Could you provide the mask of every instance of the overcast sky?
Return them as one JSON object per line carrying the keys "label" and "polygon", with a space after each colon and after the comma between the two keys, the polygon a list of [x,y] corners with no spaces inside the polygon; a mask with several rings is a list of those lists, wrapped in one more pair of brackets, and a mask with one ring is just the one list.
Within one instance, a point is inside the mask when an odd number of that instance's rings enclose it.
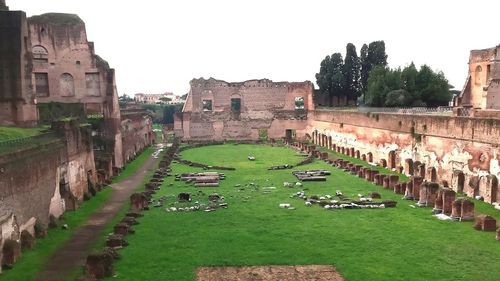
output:
{"label": "overcast sky", "polygon": [[385,40],[389,65],[393,67],[404,66],[413,61],[418,65],[427,64],[433,68],[444,72],[450,83],[460,90],[466,78],[468,57],[470,49],[481,49],[493,47],[500,43],[498,32],[499,22],[496,14],[500,9],[500,0],[458,1],[432,0],[407,1],[369,0],[334,1],[330,0],[289,1],[267,0],[182,0],[174,1],[144,0],[140,1],[122,0],[6,0],[11,10],[23,10],[30,16],[50,12],[76,13],[86,22],[88,40],[95,42],[96,53],[108,61],[116,71],[116,79],[119,93],[132,95],[139,92],[150,93],[162,93],[168,91],[181,95],[189,91],[189,82],[192,78],[211,77],[232,82],[261,78],[266,78],[276,81],[315,81],[315,73],[319,71],[320,62],[326,55],[338,52],[345,54],[345,45],[350,42],[356,45],[358,53],[363,43],[379,40]]}

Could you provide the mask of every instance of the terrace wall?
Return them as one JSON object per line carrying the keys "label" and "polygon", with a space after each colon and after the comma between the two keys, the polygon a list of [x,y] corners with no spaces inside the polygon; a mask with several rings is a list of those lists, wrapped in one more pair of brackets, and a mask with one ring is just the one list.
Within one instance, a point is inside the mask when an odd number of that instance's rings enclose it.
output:
{"label": "terrace wall", "polygon": [[[457,191],[463,191],[472,196],[477,195],[492,197],[491,201],[500,200],[500,194],[494,180],[489,180],[492,176],[496,178],[500,176],[499,156],[500,152],[500,119],[484,118],[469,118],[445,116],[421,115],[409,115],[385,113],[365,113],[342,111],[317,110],[309,113],[307,132],[315,143],[335,149],[339,147],[350,148],[360,152],[352,156],[369,159],[369,155],[373,158],[372,162],[379,163],[383,158],[393,169],[399,166],[406,167],[411,159],[411,163],[421,163],[425,165],[425,176],[427,180],[446,181]],[[456,177],[464,177],[460,182]],[[409,174],[410,167],[404,171]]]}

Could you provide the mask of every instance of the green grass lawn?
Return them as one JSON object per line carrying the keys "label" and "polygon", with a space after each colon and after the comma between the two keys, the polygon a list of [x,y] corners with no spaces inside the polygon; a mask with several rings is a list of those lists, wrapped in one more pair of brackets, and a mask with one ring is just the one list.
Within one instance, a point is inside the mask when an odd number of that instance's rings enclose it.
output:
{"label": "green grass lawn", "polygon": [[27,128],[10,127],[0,126],[0,141],[2,141],[19,138],[28,137],[40,134],[40,132],[47,129],[47,127]]}
{"label": "green grass lawn", "polygon": [[[401,200],[399,195],[339,170],[319,161],[298,168],[301,169],[329,169],[332,173],[325,182],[305,182],[303,187],[308,194],[334,194],[337,189],[352,197],[372,191],[378,191],[384,199],[398,200],[398,207],[383,209],[325,210],[318,206],[306,207],[304,201],[290,196],[301,189],[283,187],[283,181],[296,181],[289,170],[267,171],[268,166],[299,162],[302,158],[290,149],[260,145],[241,145],[227,144],[187,150],[181,153],[183,158],[204,164],[235,167],[236,171],[224,171],[227,177],[218,188],[201,188],[205,195],[194,196],[193,201],[206,201],[206,196],[212,192],[217,192],[225,197],[230,207],[212,212],[184,212],[168,213],[162,208],[151,208],[135,227],[136,233],[126,237],[131,245],[120,251],[122,258],[115,263],[116,276],[107,280],[194,280],[196,268],[202,266],[277,265],[333,264],[347,280],[498,280],[500,273],[500,243],[495,241],[494,234],[473,230],[471,222],[456,222],[440,221],[431,216],[431,208],[410,208],[414,202]],[[155,197],[173,195],[186,191],[196,195],[198,189],[169,177]],[[202,170],[178,164],[172,164],[173,172],[177,173]],[[255,182],[260,189],[247,188],[240,190],[234,184],[245,184]],[[291,203],[297,210],[282,209],[277,206],[281,203]],[[477,201],[481,210],[495,211],[492,207]],[[263,187],[277,187],[269,193],[263,193]],[[255,155],[256,161],[247,161],[247,155]]]}
{"label": "green grass lawn", "polygon": [[[103,206],[106,201],[111,195],[113,191],[111,188],[105,188],[90,200],[85,202],[77,211],[72,211],[66,212],[61,220],[60,224],[68,224],[70,230],[64,230],[60,228],[50,229],[47,236],[42,239],[38,239],[34,249],[22,252],[22,258],[15,264],[13,269],[4,271],[0,276],[0,280],[6,280],[13,281],[17,280],[21,281],[34,280],[36,273],[40,271],[45,263],[55,252],[62,245],[70,238],[72,233],[87,220],[89,216]],[[153,148],[148,148],[138,157],[135,160],[128,164],[120,176],[115,178],[114,182],[121,181],[135,172],[151,155]]]}

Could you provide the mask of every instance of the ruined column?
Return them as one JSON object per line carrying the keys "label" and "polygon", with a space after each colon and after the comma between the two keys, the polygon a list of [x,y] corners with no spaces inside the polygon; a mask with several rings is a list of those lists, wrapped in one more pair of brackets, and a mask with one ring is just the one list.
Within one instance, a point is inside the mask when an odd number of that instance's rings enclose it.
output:
{"label": "ruined column", "polygon": [[371,174],[372,170],[368,168],[365,168],[365,172],[364,173],[366,182],[367,181],[372,181],[370,180],[371,178]]}
{"label": "ruined column", "polygon": [[400,190],[400,194],[405,194],[405,191],[406,193],[408,183],[406,182],[404,182],[399,185],[401,185]]}
{"label": "ruined column", "polygon": [[412,193],[414,199],[418,200],[420,197],[420,188],[423,181],[423,177],[419,176],[413,176],[412,179],[413,192]]}
{"label": "ruined column", "polygon": [[443,189],[443,204],[442,209],[443,207],[443,213],[447,215],[450,215],[452,210],[452,204],[455,199],[456,194],[455,191],[454,191],[450,189]]}
{"label": "ruined column", "polygon": [[377,185],[382,186],[383,182],[382,176],[384,175],[380,174],[376,174],[372,177],[374,177],[373,183]]}
{"label": "ruined column", "polygon": [[393,188],[394,193],[399,194],[401,194],[401,184],[398,183],[394,185]]}
{"label": "ruined column", "polygon": [[492,174],[480,177],[479,186],[479,195],[483,197],[484,198],[484,202],[486,202],[490,204],[496,202],[497,200],[498,181],[496,176]]}
{"label": "ruined column", "polygon": [[370,181],[376,184],[375,181],[375,175],[378,175],[379,173],[378,171],[374,170],[371,171]]}
{"label": "ruined column", "polygon": [[475,223],[473,227],[477,230],[488,231],[494,231],[497,229],[496,226],[496,219],[488,215],[485,215],[484,214],[477,216],[475,219]]}
{"label": "ruined column", "polygon": [[436,199],[434,208],[433,209],[433,213],[435,214],[439,214],[443,212],[443,197],[444,189],[439,188]]}
{"label": "ruined column", "polygon": [[396,184],[397,184],[399,180],[399,176],[397,175],[389,175],[389,188],[393,189]]}
{"label": "ruined column", "polygon": [[474,219],[474,204],[471,200],[467,199],[463,199],[465,200],[462,200],[461,211],[461,221],[469,221]]}
{"label": "ruined column", "polygon": [[425,164],[421,163],[423,164],[419,164],[417,168],[417,175],[423,178],[425,178]]}
{"label": "ruined column", "polygon": [[450,217],[454,220],[460,220],[461,216],[462,216],[461,212],[463,200],[463,198],[456,198],[452,203],[452,211]]}
{"label": "ruined column", "polygon": [[422,206],[425,206],[434,207],[437,196],[437,194],[439,189],[439,185],[437,183],[431,182],[425,182],[421,187],[420,192],[420,196],[418,204]]}
{"label": "ruined column", "polygon": [[384,175],[382,178],[383,183],[382,184],[385,189],[387,189],[391,188],[390,181],[390,177],[388,175]]}
{"label": "ruined column", "polygon": [[410,158],[409,158],[405,160],[405,167],[404,167],[406,175],[410,175],[410,176],[414,175],[414,167],[413,160]]}
{"label": "ruined column", "polygon": [[351,157],[355,157],[355,149],[354,148],[350,148],[350,155]]}
{"label": "ruined column", "polygon": [[379,164],[379,165],[385,168],[387,167],[387,163],[386,159],[380,159]]}

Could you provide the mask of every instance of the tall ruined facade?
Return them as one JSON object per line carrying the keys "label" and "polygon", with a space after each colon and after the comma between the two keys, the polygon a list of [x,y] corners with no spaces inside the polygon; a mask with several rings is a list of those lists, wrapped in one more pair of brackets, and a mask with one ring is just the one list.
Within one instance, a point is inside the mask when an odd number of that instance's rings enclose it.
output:
{"label": "tall ruined facade", "polygon": [[485,110],[500,110],[500,45],[496,46],[497,47],[480,50],[471,50],[469,60],[469,67],[468,74],[465,85],[460,95],[455,101],[455,106],[468,107]]}
{"label": "tall ruined facade", "polygon": [[32,46],[33,62],[34,90],[39,104],[45,104],[54,102],[69,105],[82,104],[86,115],[98,114],[103,116],[104,124],[101,131],[97,133],[106,145],[102,150],[96,151],[96,156],[99,160],[100,169],[106,169],[111,176],[113,172],[109,167],[123,168],[122,141],[120,126],[121,119],[116,88],[114,69],[110,68],[107,62],[95,54],[93,43],[88,41],[84,22],[76,15],[70,14],[50,13],[28,18],[30,39]]}
{"label": "tall ruined facade", "polygon": [[230,83],[212,78],[208,79],[201,78],[190,81],[191,88],[182,112],[175,115],[174,128],[177,135],[182,136],[184,140],[223,140],[227,139],[248,140],[254,140],[265,137],[273,138],[290,137],[304,129],[307,123],[307,115],[310,110],[314,110],[312,96],[313,86],[311,82],[274,82],[268,79],[256,80],[249,80],[244,82]]}

